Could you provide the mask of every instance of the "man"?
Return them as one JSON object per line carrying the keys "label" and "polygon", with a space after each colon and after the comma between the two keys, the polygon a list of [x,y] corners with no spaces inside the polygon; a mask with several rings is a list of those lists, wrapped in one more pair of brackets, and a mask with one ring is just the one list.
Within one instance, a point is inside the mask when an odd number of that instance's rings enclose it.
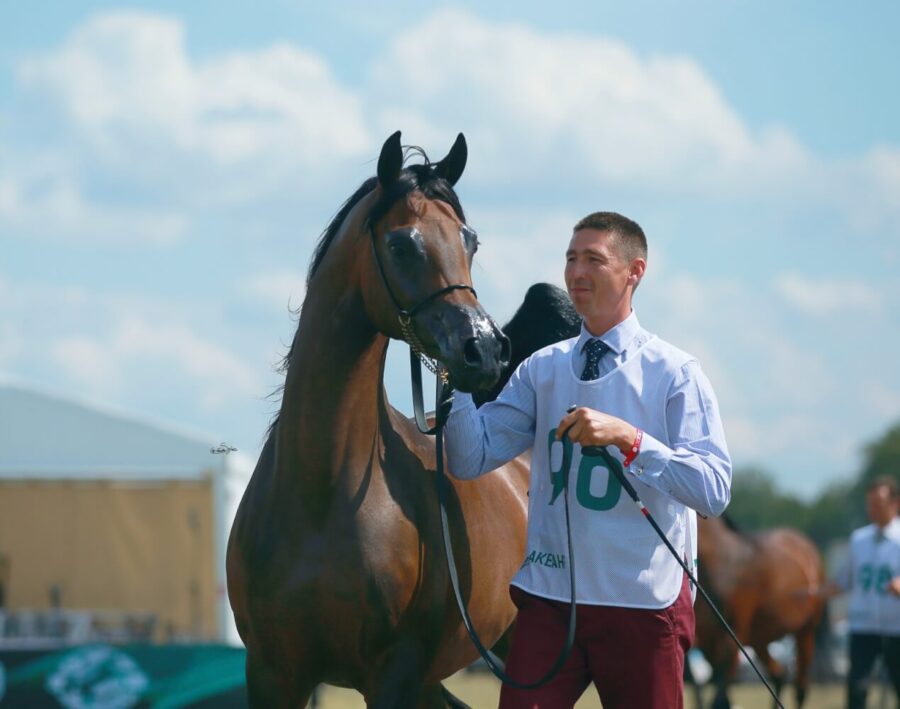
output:
{"label": "man", "polygon": [[476,409],[467,395],[457,394],[446,428],[449,469],[459,478],[473,478],[532,448],[527,555],[509,590],[519,612],[507,666],[508,674],[522,683],[543,677],[564,645],[570,595],[564,506],[568,493],[577,585],[577,633],[575,646],[562,670],[548,685],[532,690],[502,689],[501,709],[570,708],[593,680],[605,709],[670,709],[683,706],[683,658],[693,639],[693,599],[684,572],[599,457],[581,456],[581,446],[606,446],[634,483],[646,506],[687,563],[693,566],[696,546],[696,511],[706,515],[722,513],[730,498],[731,467],[715,395],[695,359],[642,329],[632,309],[632,295],[646,272],[647,240],[638,224],[616,213],[598,212],[576,223],[566,254],[565,283],[583,323],[580,336],[539,350],[520,365],[496,400]]}
{"label": "man", "polygon": [[838,590],[851,593],[848,614],[850,637],[850,669],[847,681],[847,706],[851,709],[862,709],[865,705],[867,692],[876,659],[881,655],[900,702],[900,521],[897,516],[900,505],[900,488],[894,478],[878,477],[869,484],[866,495],[867,511],[871,524],[854,531],[850,539],[849,559],[834,582]]}

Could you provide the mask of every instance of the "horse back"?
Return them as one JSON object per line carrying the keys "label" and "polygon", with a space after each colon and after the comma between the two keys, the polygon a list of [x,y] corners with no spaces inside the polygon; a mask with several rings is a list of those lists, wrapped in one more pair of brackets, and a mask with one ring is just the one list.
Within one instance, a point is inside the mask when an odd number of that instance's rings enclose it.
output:
{"label": "horse back", "polygon": [[821,615],[823,603],[819,592],[825,580],[824,568],[820,554],[811,540],[800,532],[789,528],[777,528],[759,533],[752,538],[759,552],[755,559],[755,573],[764,583],[758,611],[758,624],[771,623],[781,628],[783,633],[797,630]]}

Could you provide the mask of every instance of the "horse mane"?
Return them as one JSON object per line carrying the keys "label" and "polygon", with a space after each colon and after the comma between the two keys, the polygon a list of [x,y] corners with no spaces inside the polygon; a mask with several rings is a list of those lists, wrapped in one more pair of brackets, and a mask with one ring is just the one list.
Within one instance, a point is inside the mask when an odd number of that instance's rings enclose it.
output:
{"label": "horse mane", "polygon": [[727,512],[723,512],[720,516],[720,518],[728,529],[736,534],[744,536],[744,532],[741,528]]}
{"label": "horse mane", "polygon": [[[421,158],[423,163],[404,166],[396,180],[389,188],[385,189],[365,217],[366,226],[372,225],[385,215],[396,202],[414,191],[421,191],[426,198],[447,202],[461,221],[465,222],[464,211],[453,186],[446,180],[435,173],[434,165],[420,146],[406,146],[404,153],[404,162],[414,156]],[[321,235],[314,248],[306,279],[306,292],[308,297],[310,283],[344,222],[351,211],[362,199],[376,188],[379,180],[375,175],[364,181],[341,206]],[[275,370],[286,374],[293,355],[296,337],[294,337],[285,355]],[[276,412],[266,431],[266,439],[270,436],[277,425],[280,415]],[[282,398],[284,386],[283,382],[269,394],[268,399]],[[295,313],[298,320],[302,310],[302,305]]]}

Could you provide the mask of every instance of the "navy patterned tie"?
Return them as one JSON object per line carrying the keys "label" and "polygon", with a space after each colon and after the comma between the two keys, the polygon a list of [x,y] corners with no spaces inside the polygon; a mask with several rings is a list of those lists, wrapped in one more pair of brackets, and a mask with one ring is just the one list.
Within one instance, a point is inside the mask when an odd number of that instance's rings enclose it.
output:
{"label": "navy patterned tie", "polygon": [[580,378],[585,381],[596,379],[599,377],[599,371],[598,364],[600,360],[606,353],[610,351],[609,347],[599,339],[596,338],[588,340],[584,347],[584,352],[586,357],[583,371]]}

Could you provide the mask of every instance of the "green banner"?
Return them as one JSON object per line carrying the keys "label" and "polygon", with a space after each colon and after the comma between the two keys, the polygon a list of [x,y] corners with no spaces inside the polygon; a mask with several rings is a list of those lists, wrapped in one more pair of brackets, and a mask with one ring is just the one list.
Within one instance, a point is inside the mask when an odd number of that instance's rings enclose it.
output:
{"label": "green banner", "polygon": [[161,709],[246,707],[244,680],[245,649],[219,645],[121,645],[93,644],[52,651],[0,651],[0,707],[39,709],[45,707],[64,707],[68,709],[127,709],[133,707]]}

